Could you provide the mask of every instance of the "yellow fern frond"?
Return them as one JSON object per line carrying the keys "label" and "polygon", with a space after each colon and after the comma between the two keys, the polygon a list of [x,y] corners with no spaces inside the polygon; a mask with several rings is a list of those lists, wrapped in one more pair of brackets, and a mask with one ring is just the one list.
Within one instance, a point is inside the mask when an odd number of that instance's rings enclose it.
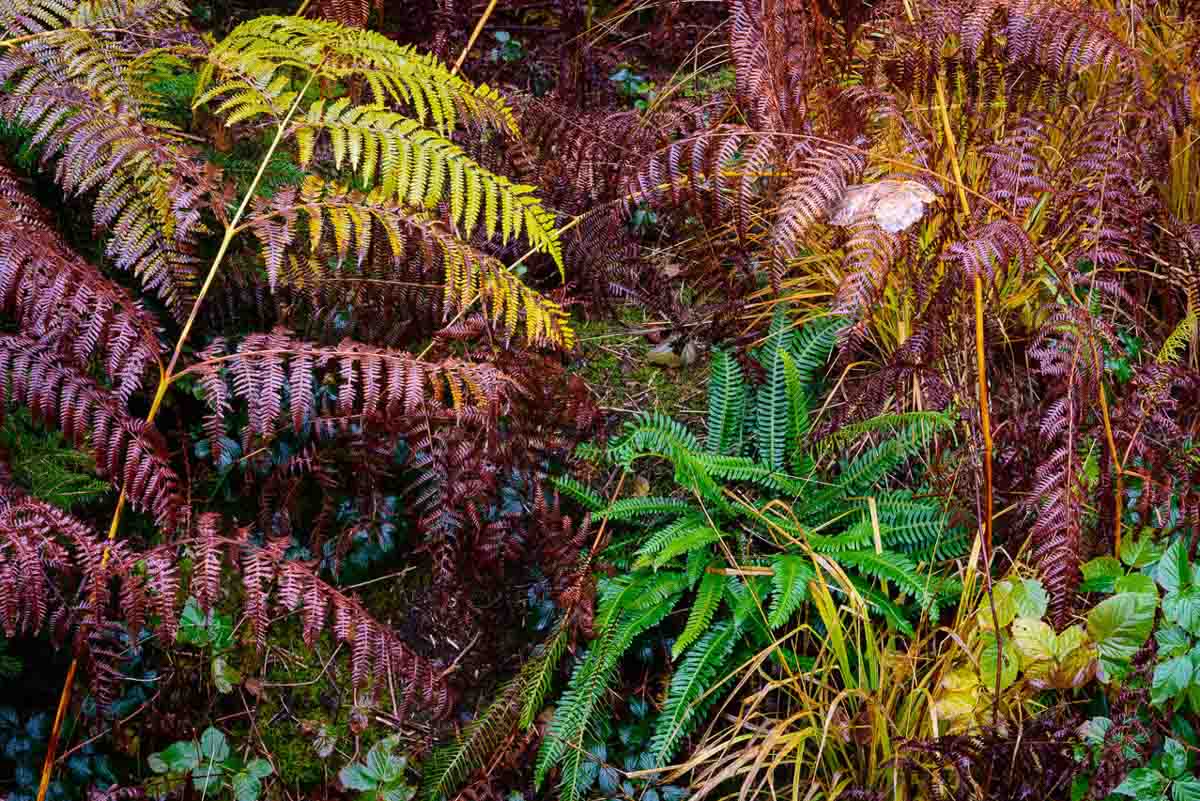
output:
{"label": "yellow fern frond", "polygon": [[525,285],[508,267],[493,257],[483,254],[457,238],[445,225],[426,213],[412,210],[378,190],[364,195],[310,176],[300,191],[284,190],[269,201],[261,201],[247,224],[262,242],[269,279],[273,286],[278,280],[292,281],[297,272],[296,264],[288,277],[284,275],[284,259],[301,235],[300,221],[307,227],[308,268],[305,277],[321,271],[320,263],[333,255],[342,265],[354,263],[360,271],[368,258],[373,240],[385,244],[392,258],[405,258],[411,242],[422,243],[416,250],[444,273],[444,298],[448,309],[461,310],[480,300],[495,323],[502,323],[508,337],[514,336],[524,318],[523,332],[529,341],[571,348],[575,335],[561,306]]}
{"label": "yellow fern frond", "polygon": [[1195,311],[1190,311],[1180,322],[1164,342],[1155,359],[1157,365],[1177,366],[1183,353],[1192,340],[1196,330],[1197,316]]}
{"label": "yellow fern frond", "polygon": [[[303,108],[288,132],[294,139],[301,166],[311,163],[319,141],[328,142],[336,169],[354,172],[363,188],[379,188],[384,195],[424,211],[447,203],[450,222],[467,238],[482,223],[490,239],[499,234],[504,244],[523,235],[535,251],[549,254],[563,275],[562,250],[553,216],[536,198],[533,187],[512,182],[483,168],[447,137],[460,117],[488,120],[516,133],[513,115],[494,88],[472,86],[433,59],[372,32],[319,20],[262,16],[239,26],[209,53],[194,105],[215,104],[213,111],[229,125],[265,118],[277,122],[295,100],[295,85],[314,76],[329,79],[339,96],[318,98]],[[368,88],[372,103],[362,104],[352,101],[350,85]],[[396,110],[403,105],[412,115]]]}
{"label": "yellow fern frond", "polygon": [[293,76],[313,73],[346,85],[360,80],[369,90],[373,104],[384,106],[399,104],[411,109],[420,124],[430,120],[444,134],[455,128],[460,116],[494,124],[515,134],[519,133],[515,117],[498,92],[484,85],[476,87],[451,72],[434,57],[395,42],[375,32],[343,26],[333,22],[295,17],[263,16],[241,24],[210,52],[208,62],[212,70],[202,77],[197,103],[211,99],[206,83],[216,75],[262,88],[270,84],[280,74]]}

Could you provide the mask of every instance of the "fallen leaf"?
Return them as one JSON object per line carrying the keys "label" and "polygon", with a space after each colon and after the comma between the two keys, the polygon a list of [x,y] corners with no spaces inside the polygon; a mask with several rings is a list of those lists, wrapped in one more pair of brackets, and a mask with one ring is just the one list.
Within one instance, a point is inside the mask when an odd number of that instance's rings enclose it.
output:
{"label": "fallen leaf", "polygon": [[905,230],[922,217],[926,205],[936,200],[936,195],[921,183],[909,180],[884,179],[879,181],[849,187],[830,219],[831,224],[845,227],[871,214],[883,230],[893,234]]}

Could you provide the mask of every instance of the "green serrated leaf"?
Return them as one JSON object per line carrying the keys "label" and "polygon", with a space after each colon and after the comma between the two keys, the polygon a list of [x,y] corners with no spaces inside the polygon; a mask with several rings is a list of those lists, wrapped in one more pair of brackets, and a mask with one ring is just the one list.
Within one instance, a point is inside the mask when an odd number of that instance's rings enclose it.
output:
{"label": "green serrated leaf", "polygon": [[1117,794],[1131,796],[1141,801],[1161,798],[1167,787],[1167,780],[1161,773],[1150,768],[1145,767],[1135,769],[1128,774],[1124,780],[1113,792]]}
{"label": "green serrated leaf", "polygon": [[1143,593],[1123,593],[1106,599],[1088,612],[1087,619],[1088,634],[1096,644],[1102,660],[1102,665],[1127,661],[1144,645],[1152,629],[1157,605],[1157,598]]}
{"label": "green serrated leaf", "polygon": [[1162,706],[1173,701],[1181,696],[1188,688],[1192,681],[1194,669],[1189,657],[1185,655],[1172,658],[1156,665],[1153,676],[1151,692],[1151,702],[1157,706]]}

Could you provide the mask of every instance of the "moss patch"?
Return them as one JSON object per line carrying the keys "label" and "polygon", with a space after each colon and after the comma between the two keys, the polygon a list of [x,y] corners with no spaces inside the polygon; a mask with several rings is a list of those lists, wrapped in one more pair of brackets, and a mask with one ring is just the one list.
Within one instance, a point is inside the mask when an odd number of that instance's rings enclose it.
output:
{"label": "moss patch", "polygon": [[646,335],[667,330],[665,324],[651,319],[640,308],[628,307],[621,310],[617,318],[578,322],[577,327],[580,351],[576,366],[579,375],[586,381],[603,410],[618,417],[638,411],[656,410],[684,420],[695,421],[704,417],[706,400],[707,356],[703,354],[693,365],[676,368],[665,368],[650,364],[646,356],[653,346]]}

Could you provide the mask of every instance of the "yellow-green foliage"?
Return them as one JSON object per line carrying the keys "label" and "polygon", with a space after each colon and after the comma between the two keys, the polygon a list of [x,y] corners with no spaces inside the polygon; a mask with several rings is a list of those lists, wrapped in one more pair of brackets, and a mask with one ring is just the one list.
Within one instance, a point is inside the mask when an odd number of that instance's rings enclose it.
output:
{"label": "yellow-green foliage", "polygon": [[[292,124],[302,166],[310,163],[317,137],[328,134],[339,169],[345,163],[359,174],[365,186],[381,185],[385,195],[428,209],[443,201],[449,202],[452,221],[469,237],[481,220],[491,238],[498,230],[505,241],[523,234],[536,250],[548,253],[562,267],[562,253],[552,216],[532,194],[534,187],[514,183],[481,167],[446,137],[462,117],[495,124],[514,135],[519,134],[511,112],[492,88],[470,85],[432,58],[373,33],[323,21],[267,16],[243,23],[210,52],[198,89],[197,106],[219,100],[214,112],[230,125],[264,116],[282,119],[290,109],[305,78],[312,75],[342,87],[340,98],[314,98]],[[345,90],[357,82],[365,85],[370,103],[357,104]],[[412,116],[394,110],[403,106]]]}
{"label": "yellow-green foliage", "polygon": [[293,269],[282,276],[285,282],[298,286],[319,281],[323,270],[318,257],[331,234],[336,254],[344,264],[353,251],[361,264],[375,236],[383,237],[392,256],[403,257],[409,239],[423,240],[418,250],[438,262],[445,275],[445,301],[450,308],[465,308],[478,298],[484,299],[495,324],[502,321],[505,331],[512,337],[523,317],[525,337],[530,341],[558,344],[570,348],[574,343],[574,334],[560,305],[525,286],[504,263],[465,244],[431,214],[406,209],[377,190],[366,195],[313,177],[306,180],[298,197],[286,193],[249,221],[264,245],[269,279],[273,285],[282,273],[284,251],[297,235],[291,222],[298,216],[307,224],[310,259],[305,263],[292,259]]}
{"label": "yellow-green foliage", "polygon": [[[448,138],[460,121],[496,127],[505,135],[520,135],[511,111],[493,88],[471,85],[433,58],[374,33],[319,20],[267,16],[243,23],[211,51],[201,71],[194,107],[210,104],[227,125],[251,122],[288,123],[285,131],[294,141],[299,165],[311,165],[319,141],[328,141],[336,171],[365,192],[353,192],[325,181],[308,181],[298,206],[272,208],[250,223],[263,241],[269,277],[273,285],[282,271],[283,251],[292,241],[291,221],[300,210],[308,222],[310,246],[309,272],[321,270],[318,255],[327,222],[332,231],[338,256],[344,257],[352,239],[357,241],[360,265],[365,257],[373,230],[382,230],[395,256],[402,255],[405,231],[422,236],[441,257],[447,306],[462,310],[482,297],[492,316],[512,336],[522,315],[527,338],[570,348],[575,338],[560,307],[524,285],[504,264],[466,244],[478,229],[505,242],[523,236],[534,251],[547,253],[563,272],[562,250],[554,217],[533,194],[534,187],[513,182],[482,167]],[[443,204],[448,213],[445,222],[432,212]]]}

